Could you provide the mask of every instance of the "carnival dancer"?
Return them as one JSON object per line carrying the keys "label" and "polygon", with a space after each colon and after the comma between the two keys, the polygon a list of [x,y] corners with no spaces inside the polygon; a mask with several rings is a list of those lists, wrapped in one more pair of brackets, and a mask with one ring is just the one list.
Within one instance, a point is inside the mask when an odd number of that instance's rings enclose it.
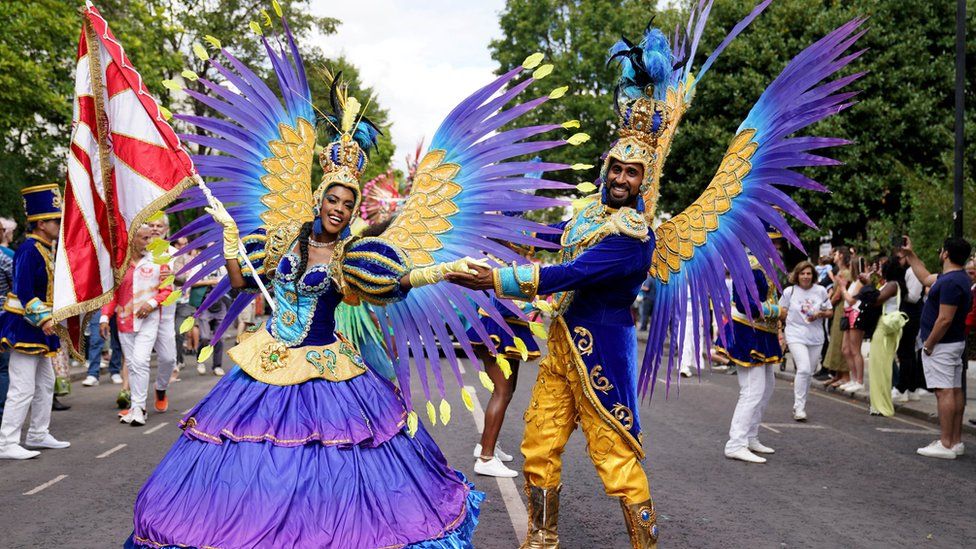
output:
{"label": "carnival dancer", "polygon": [[732,417],[728,440],[725,447],[725,457],[755,463],[765,463],[767,459],[754,453],[771,454],[775,451],[759,442],[758,433],[763,414],[772,395],[775,383],[774,369],[783,359],[783,350],[779,343],[780,313],[779,298],[774,284],[768,280],[754,257],[750,257],[755,283],[762,301],[758,303],[747,296],[743,297],[737,289],[733,291],[733,309],[731,321],[724,324],[726,346],[716,344],[716,351],[735,365],[740,390],[737,403]]}
{"label": "carnival dancer", "polygon": [[[848,106],[851,93],[839,91],[859,77],[858,73],[827,84],[822,82],[859,56],[845,53],[857,39],[861,18],[845,24],[795,57],[762,95],[736,134],[713,180],[693,204],[658,227],[652,237],[647,230],[656,209],[663,166],[677,127],[708,69],[723,50],[771,2],[764,0],[737,24],[694,75],[692,71],[695,52],[713,2],[693,2],[687,34],[679,32],[672,49],[662,32],[649,26],[639,44],[623,39],[611,48],[611,61],[619,61],[622,71],[613,95],[620,119],[619,138],[607,155],[601,170],[601,193],[584,200],[562,231],[562,264],[543,268],[521,265],[490,271],[477,267],[477,276],[451,275],[453,281],[481,289],[495,287],[496,294],[526,299],[540,292],[557,291],[557,313],[549,332],[550,359],[543,359],[529,410],[523,449],[529,501],[529,532],[524,548],[556,547],[561,450],[579,417],[594,462],[609,493],[620,496],[633,547],[656,547],[656,515],[639,461],[644,455],[636,405],[638,392],[653,392],[669,334],[671,350],[665,382],[669,388],[676,354],[686,336],[701,342],[701,330],[715,306],[715,318],[730,317],[731,300],[722,273],[729,272],[735,287],[751,296],[758,294],[743,244],[753,250],[764,272],[786,269],[761,224],[768,221],[799,247],[799,240],[774,205],[810,224],[800,208],[773,184],[788,184],[821,191],[823,187],[791,170],[796,167],[831,163],[807,151],[843,144],[843,140],[787,136]],[[635,370],[636,340],[628,310],[649,266],[657,288],[651,328],[640,374]]]}
{"label": "carnival dancer", "polygon": [[[237,296],[213,337],[218,339],[259,289],[271,286],[273,317],[228,353],[236,364],[180,422],[184,432],[137,495],[131,546],[376,548],[380,547],[469,548],[482,497],[447,461],[412,411],[409,357],[420,370],[434,362],[433,375],[441,382],[440,345],[458,381],[462,399],[471,407],[452,348],[451,336],[474,355],[454,304],[468,322],[478,317],[470,299],[500,321],[500,315],[483,295],[440,282],[446,273],[471,269],[465,255],[494,250],[507,261],[518,256],[488,238],[519,244],[543,244],[522,231],[546,231],[544,226],[499,215],[502,206],[521,212],[560,203],[527,195],[525,191],[568,186],[540,179],[520,180],[529,167],[506,159],[563,146],[571,140],[527,141],[530,136],[563,129],[557,124],[495,132],[550,97],[501,110],[534,80],[527,78],[499,96],[495,93],[543,58],[540,53],[463,101],[442,124],[418,169],[416,181],[397,218],[376,237],[350,237],[349,224],[361,201],[359,181],[378,133],[337,75],[332,82],[331,112],[319,119],[334,139],[321,151],[324,176],[313,196],[311,177],[317,121],[298,49],[285,24],[283,38],[264,41],[283,101],[256,75],[224,49],[208,66],[235,84],[232,92],[202,77],[198,81],[228,102],[186,90],[227,118],[181,117],[207,132],[183,137],[225,153],[193,158],[213,195],[198,187],[186,191],[178,208],[209,206],[210,216],[194,220],[173,237],[194,235],[180,253],[203,249],[184,269],[202,268],[185,282],[189,286],[222,265],[229,271],[200,306],[195,317],[234,286],[250,290]],[[399,390],[365,361],[353,341],[333,330],[338,303],[358,298],[375,305],[381,334],[391,336]],[[440,421],[450,420],[450,403],[440,400]],[[548,162],[546,171],[571,167]],[[420,379],[430,399],[424,370]],[[543,78],[552,66],[534,72]],[[201,359],[213,350],[203,347]]]}
{"label": "carnival dancer", "polygon": [[[518,476],[518,472],[507,467],[504,463],[513,461],[514,457],[502,450],[497,443],[504,417],[517,385],[520,364],[538,359],[542,355],[529,327],[529,323],[510,311],[497,299],[492,298],[497,309],[501,312],[511,334],[486,314],[481,315],[482,325],[489,335],[490,341],[488,345],[481,343],[476,344],[486,372],[490,379],[493,390],[484,414],[484,426],[480,441],[475,447],[473,454],[476,459],[474,470],[479,475],[510,478]],[[524,302],[515,302],[527,316],[533,311],[532,305]],[[477,339],[473,328],[467,332],[472,339]]]}
{"label": "carnival dancer", "polygon": [[9,370],[10,385],[6,397],[0,433],[0,459],[27,459],[39,455],[38,451],[26,449],[20,445],[21,430],[30,408],[30,422],[25,444],[28,448],[68,448],[70,443],[56,439],[49,431],[56,376],[51,361],[60,348],[60,341],[55,333],[51,307],[52,291],[53,254],[52,243],[58,236],[61,216],[61,195],[57,183],[27,187],[21,191],[25,206],[25,212],[32,231],[15,252],[13,287],[4,304],[4,314],[0,316],[0,344],[4,351],[10,351]]}
{"label": "carnival dancer", "polygon": [[[134,253],[120,285],[116,290],[110,302],[102,307],[99,329],[103,339],[110,337],[110,319],[115,316],[120,341],[127,364],[131,404],[127,411],[120,415],[120,422],[136,426],[145,425],[150,373],[151,355],[160,331],[159,324],[163,318],[162,307],[173,291],[172,285],[166,279],[170,276],[169,263],[157,263],[147,249],[153,234],[152,230],[147,224],[138,228],[131,245]],[[157,369],[157,386],[163,376],[168,380],[171,372]],[[157,411],[161,411],[157,402]]]}

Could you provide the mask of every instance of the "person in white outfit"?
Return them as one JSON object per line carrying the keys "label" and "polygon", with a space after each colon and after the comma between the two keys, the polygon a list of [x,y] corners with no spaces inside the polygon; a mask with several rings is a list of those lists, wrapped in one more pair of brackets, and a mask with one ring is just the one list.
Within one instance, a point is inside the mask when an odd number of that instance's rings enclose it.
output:
{"label": "person in white outfit", "polygon": [[[176,313],[177,303],[162,305],[156,340],[154,346],[157,358],[157,373],[155,383],[155,397],[154,408],[156,412],[161,413],[166,412],[168,408],[167,390],[177,363]],[[160,218],[147,223],[151,233],[151,239],[168,239],[170,229],[168,217],[164,214]],[[171,258],[167,266],[170,272],[174,273],[174,265],[173,256],[178,250],[170,244],[167,251],[167,256]]]}
{"label": "person in white outfit", "polygon": [[[109,318],[115,314],[121,346],[128,364],[131,404],[128,412],[122,415],[120,422],[134,425],[144,425],[149,379],[151,353],[157,338],[161,316],[160,308],[172,291],[172,285],[162,285],[170,273],[167,263],[157,264],[147,249],[152,234],[148,226],[144,225],[137,230],[133,243],[133,258],[111,302],[103,306],[100,327],[104,338],[109,332]],[[168,379],[170,372],[166,372],[164,376]]]}
{"label": "person in white outfit", "polygon": [[765,276],[755,259],[751,257],[754,279],[762,304],[753,304],[748,296],[742,297],[737,290],[733,292],[733,313],[731,321],[725,322],[723,327],[725,341],[729,346],[716,345],[716,350],[736,366],[740,392],[732,418],[725,453],[725,457],[752,463],[766,463],[766,458],[755,454],[772,454],[775,450],[759,442],[758,433],[763,414],[773,393],[775,381],[774,369],[782,359],[782,351],[778,339],[780,312],[775,288]]}
{"label": "person in white outfit", "polygon": [[806,402],[812,376],[819,366],[824,339],[823,320],[831,317],[833,312],[827,291],[823,286],[814,283],[816,273],[814,265],[807,260],[796,265],[789,280],[793,285],[786,288],[779,302],[781,318],[785,324],[784,330],[785,338],[796,367],[796,375],[794,381],[794,397],[793,416],[796,421],[803,421],[807,419]]}
{"label": "person in white outfit", "polygon": [[0,349],[10,352],[9,365],[9,385],[0,426],[0,459],[28,459],[39,455],[38,451],[20,446],[21,430],[30,410],[30,422],[25,444],[28,448],[57,449],[70,447],[70,443],[56,439],[49,431],[55,384],[55,376],[51,359],[59,350],[60,342],[54,331],[51,297],[54,249],[52,244],[59,234],[61,213],[60,209],[61,199],[58,184],[31,186],[22,190],[28,222],[32,228],[25,240],[18,248],[14,256],[12,289],[3,306],[4,314],[0,316]]}

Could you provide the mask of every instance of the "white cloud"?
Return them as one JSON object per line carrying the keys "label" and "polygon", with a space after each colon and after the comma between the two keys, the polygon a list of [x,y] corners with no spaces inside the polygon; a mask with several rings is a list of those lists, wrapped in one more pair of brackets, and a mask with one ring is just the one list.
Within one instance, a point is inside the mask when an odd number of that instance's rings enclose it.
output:
{"label": "white cloud", "polygon": [[453,2],[445,0],[418,2],[390,0],[362,0],[358,2],[312,2],[312,11],[317,15],[334,17],[343,21],[336,34],[317,38],[318,44],[329,57],[343,55],[359,69],[361,80],[376,90],[379,102],[390,112],[392,138],[397,148],[394,164],[401,169],[405,166],[404,158],[423,137],[428,143],[439,123],[459,101],[494,78],[495,63],[491,58],[488,46],[491,40],[499,36],[498,15],[504,6],[504,0],[480,0],[476,2]]}
{"label": "white cloud", "polygon": [[[497,65],[490,56],[489,41],[502,36],[497,19],[505,4],[504,0],[455,1],[449,0],[362,0],[347,2],[314,0],[310,9],[315,15],[334,17],[342,21],[335,35],[317,37],[318,44],[329,57],[343,55],[359,69],[361,80],[377,92],[379,101],[390,113],[392,139],[397,148],[394,163],[396,167],[405,168],[404,160],[422,137],[428,143],[440,122],[458,102],[493,79]],[[657,0],[660,8],[675,0]]]}

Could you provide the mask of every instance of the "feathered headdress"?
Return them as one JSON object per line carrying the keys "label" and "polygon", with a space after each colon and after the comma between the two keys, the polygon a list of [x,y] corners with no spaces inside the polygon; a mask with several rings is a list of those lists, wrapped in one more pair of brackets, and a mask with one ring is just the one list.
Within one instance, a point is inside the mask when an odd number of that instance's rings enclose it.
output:
{"label": "feathered headdress", "polygon": [[325,113],[324,118],[332,131],[330,143],[321,150],[320,157],[320,164],[324,172],[323,178],[314,195],[314,201],[317,217],[324,192],[331,186],[340,185],[352,190],[356,197],[356,201],[354,211],[358,211],[362,198],[362,193],[359,180],[368,163],[368,152],[376,146],[378,136],[382,133],[376,125],[365,116],[360,102],[354,97],[348,94],[348,87],[341,82],[341,71],[333,77],[330,97],[331,113]]}
{"label": "feathered headdress", "polygon": [[619,119],[618,138],[606,155],[601,171],[601,179],[605,181],[611,159],[629,163],[641,163],[644,167],[644,180],[641,186],[641,199],[638,203],[638,211],[644,212],[645,217],[652,218],[656,207],[660,169],[667,154],[673,133],[684,107],[678,97],[668,91],[676,71],[681,68],[682,63],[676,63],[669,41],[660,30],[652,27],[653,18],[646,27],[642,40],[636,45],[625,37],[611,47],[607,64],[618,63],[621,72],[614,90],[614,107]]}

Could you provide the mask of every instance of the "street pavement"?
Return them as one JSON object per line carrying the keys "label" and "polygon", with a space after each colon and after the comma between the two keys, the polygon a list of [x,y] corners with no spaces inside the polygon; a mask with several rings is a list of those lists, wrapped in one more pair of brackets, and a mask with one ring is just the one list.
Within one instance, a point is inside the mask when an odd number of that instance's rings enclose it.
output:
{"label": "street pavement", "polygon": [[[652,400],[640,408],[648,455],[646,464],[658,513],[662,548],[767,548],[834,547],[841,548],[976,547],[976,437],[964,435],[969,454],[951,462],[922,458],[914,451],[939,436],[933,424],[909,417],[869,417],[865,403],[813,391],[808,404],[809,422],[801,424],[791,421],[792,386],[779,379],[760,434],[763,442],[777,450],[764,465],[727,461],[722,452],[738,390],[735,376],[705,370],[700,378],[682,380],[680,391],[660,383]],[[178,435],[177,419],[212,387],[217,379],[188,369],[170,391],[171,409],[167,414],[150,413],[148,425],[138,428],[118,424],[114,399],[118,387],[106,382],[92,389],[74,385],[70,411],[53,413],[52,433],[73,443],[68,450],[47,450],[39,458],[24,462],[0,461],[0,548],[66,547],[89,548],[119,547],[131,530],[131,511],[136,492]],[[453,411],[451,424],[429,429],[451,463],[487,493],[474,542],[479,549],[512,549],[525,534],[523,478],[499,479],[474,476],[472,452],[481,424],[480,410],[489,401],[471,365],[465,361],[467,384],[478,391],[475,413],[467,411],[456,391],[449,396]],[[606,497],[585,451],[584,438],[577,432],[566,447],[559,527],[563,548],[629,548],[619,503]],[[500,438],[503,448],[517,456],[512,466],[520,469],[521,414],[527,405],[537,368],[532,363],[521,368],[519,385]]]}

